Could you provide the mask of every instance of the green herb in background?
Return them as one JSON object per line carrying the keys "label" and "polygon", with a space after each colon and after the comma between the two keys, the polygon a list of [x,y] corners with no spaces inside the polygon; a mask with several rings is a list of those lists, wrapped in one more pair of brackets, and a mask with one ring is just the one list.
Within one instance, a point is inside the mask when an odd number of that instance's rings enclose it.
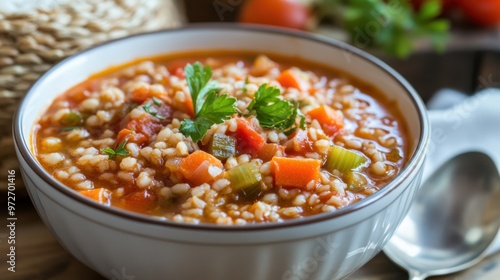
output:
{"label": "green herb in background", "polygon": [[444,50],[450,24],[448,20],[438,18],[441,12],[441,2],[437,0],[427,0],[416,13],[408,0],[319,0],[319,16],[324,19],[329,19],[345,28],[350,35],[353,44],[357,47],[374,47],[381,48],[387,52],[402,58],[406,57],[414,50],[414,39],[421,37],[427,37],[438,52]]}

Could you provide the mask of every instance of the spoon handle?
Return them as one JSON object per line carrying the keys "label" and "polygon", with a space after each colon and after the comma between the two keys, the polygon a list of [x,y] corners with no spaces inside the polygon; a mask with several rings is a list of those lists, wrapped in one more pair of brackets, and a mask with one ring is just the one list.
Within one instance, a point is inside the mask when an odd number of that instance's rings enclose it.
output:
{"label": "spoon handle", "polygon": [[410,270],[408,271],[409,275],[409,280],[424,280],[426,279],[428,275],[425,274],[415,270]]}

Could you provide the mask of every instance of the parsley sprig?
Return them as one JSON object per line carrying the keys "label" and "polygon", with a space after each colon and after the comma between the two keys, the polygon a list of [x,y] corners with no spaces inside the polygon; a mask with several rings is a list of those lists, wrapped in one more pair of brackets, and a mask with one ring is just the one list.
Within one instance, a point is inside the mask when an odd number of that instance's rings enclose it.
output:
{"label": "parsley sprig", "polygon": [[145,112],[158,119],[159,120],[165,120],[165,117],[162,116],[158,114],[157,109],[153,110],[152,111],[151,106],[155,105],[156,107],[160,107],[162,104],[162,102],[154,97],[152,99],[152,103],[142,106]]}
{"label": "parsley sprig", "polygon": [[251,114],[255,114],[261,126],[265,128],[273,128],[279,130],[284,130],[292,127],[295,125],[297,116],[301,117],[300,124],[300,128],[305,128],[305,117],[300,111],[298,103],[293,103],[287,100],[283,100],[278,97],[281,94],[279,89],[275,87],[269,86],[266,84],[262,84],[257,91],[253,99],[247,108]]}
{"label": "parsley sprig", "polygon": [[200,141],[205,135],[212,125],[222,123],[236,113],[236,109],[235,105],[236,99],[224,94],[219,96],[220,89],[216,81],[209,81],[212,76],[212,72],[209,66],[203,67],[198,61],[192,65],[188,64],[185,68],[186,79],[192,100],[195,113],[195,119],[185,119],[181,122],[180,131],[186,136],[191,137],[194,142]]}
{"label": "parsley sprig", "polygon": [[128,140],[125,140],[119,144],[115,150],[109,147],[101,149],[101,151],[109,155],[109,159],[113,159],[117,156],[125,156],[129,155],[129,153],[125,148],[126,143],[127,145]]}

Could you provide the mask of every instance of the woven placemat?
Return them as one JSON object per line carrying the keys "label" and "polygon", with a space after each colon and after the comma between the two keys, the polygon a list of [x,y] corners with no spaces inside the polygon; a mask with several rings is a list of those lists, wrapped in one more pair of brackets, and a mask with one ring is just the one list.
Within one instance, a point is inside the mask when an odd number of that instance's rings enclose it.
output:
{"label": "woven placemat", "polygon": [[[180,2],[173,0],[81,0],[77,1],[57,0],[45,0],[37,3],[52,1],[44,7],[26,8],[26,3],[14,0],[1,0],[0,12],[0,180],[5,183],[9,169],[18,169],[18,163],[14,151],[11,128],[13,115],[18,106],[20,100],[34,81],[58,61],[74,53],[91,46],[108,40],[141,32],[179,26],[184,22],[183,10]],[[23,10],[7,9],[7,4],[17,5],[24,5]],[[5,184],[1,183],[0,189],[4,189]]]}

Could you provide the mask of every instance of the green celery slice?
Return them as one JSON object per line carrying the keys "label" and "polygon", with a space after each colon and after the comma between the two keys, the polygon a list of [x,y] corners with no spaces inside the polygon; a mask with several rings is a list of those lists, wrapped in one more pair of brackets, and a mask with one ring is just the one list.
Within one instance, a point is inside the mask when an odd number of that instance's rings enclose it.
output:
{"label": "green celery slice", "polygon": [[260,173],[259,168],[256,164],[252,163],[247,163],[231,169],[227,173],[228,177],[233,189],[240,191],[247,197],[252,196],[259,193],[261,189],[261,185],[262,177]]}
{"label": "green celery slice", "polygon": [[70,113],[65,116],[61,121],[61,124],[65,126],[75,126],[79,125],[83,123],[83,118],[81,114],[77,111],[70,111]]}
{"label": "green celery slice", "polygon": [[342,173],[358,168],[366,162],[366,158],[362,155],[350,150],[344,148],[340,146],[332,146],[328,152],[327,159],[325,164],[325,168],[332,173],[335,169]]}
{"label": "green celery slice", "polygon": [[363,175],[358,172],[352,171],[352,170],[347,172],[344,176],[344,181],[347,185],[347,189],[353,192],[361,192],[367,187],[368,183],[367,179]]}
{"label": "green celery slice", "polygon": [[209,153],[213,155],[217,158],[221,160],[226,159],[234,155],[235,153],[236,147],[236,143],[235,138],[219,133],[215,133],[209,147]]}

